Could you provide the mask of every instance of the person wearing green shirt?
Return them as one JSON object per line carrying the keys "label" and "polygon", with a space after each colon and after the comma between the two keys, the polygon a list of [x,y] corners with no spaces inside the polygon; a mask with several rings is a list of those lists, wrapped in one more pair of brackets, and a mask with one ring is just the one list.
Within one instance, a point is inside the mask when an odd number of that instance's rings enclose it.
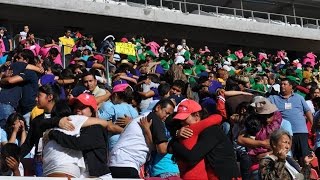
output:
{"label": "person wearing green shirt", "polygon": [[237,61],[238,59],[236,55],[231,53],[231,51],[229,48],[227,51],[227,56],[225,57],[227,61]]}
{"label": "person wearing green shirt", "polygon": [[167,61],[169,60],[162,59],[160,62],[160,64],[165,71],[169,70],[171,65],[171,63],[170,65],[171,60]]}
{"label": "person wearing green shirt", "polygon": [[252,89],[260,92],[267,92],[267,90],[264,84],[263,85],[263,81],[262,77],[258,76],[255,78],[255,83],[252,87]]}

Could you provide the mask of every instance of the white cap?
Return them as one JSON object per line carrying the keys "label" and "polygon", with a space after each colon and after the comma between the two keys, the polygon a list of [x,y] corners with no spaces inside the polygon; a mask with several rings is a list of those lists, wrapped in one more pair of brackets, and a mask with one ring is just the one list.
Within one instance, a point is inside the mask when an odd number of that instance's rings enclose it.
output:
{"label": "white cap", "polygon": [[175,64],[184,64],[185,62],[185,58],[182,56],[177,56],[175,59]]}
{"label": "white cap", "polygon": [[224,65],[223,68],[224,69],[227,71],[230,71],[231,69],[232,68],[227,65]]}
{"label": "white cap", "polygon": [[113,57],[114,61],[121,61],[120,55],[118,54],[114,54]]}
{"label": "white cap", "polygon": [[178,52],[179,51],[183,49],[183,46],[182,45],[178,45],[177,48]]}

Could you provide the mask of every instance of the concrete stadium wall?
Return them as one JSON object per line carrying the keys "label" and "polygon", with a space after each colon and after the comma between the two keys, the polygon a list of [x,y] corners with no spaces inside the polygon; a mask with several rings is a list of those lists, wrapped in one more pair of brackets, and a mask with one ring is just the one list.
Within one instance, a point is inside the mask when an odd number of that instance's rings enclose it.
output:
{"label": "concrete stadium wall", "polygon": [[0,3],[28,6],[42,8],[85,13],[117,17],[157,22],[177,24],[201,27],[235,31],[241,32],[261,34],[297,38],[315,40],[320,40],[320,30],[295,27],[284,26],[265,23],[241,21],[242,20],[228,19],[190,14],[186,14],[178,12],[174,12],[158,9],[134,7],[126,5],[119,5],[106,3],[92,2],[76,0],[69,0],[65,1],[59,0],[27,0],[29,1],[21,0],[1,0]]}
{"label": "concrete stadium wall", "polygon": [[56,36],[63,35],[63,27],[79,27],[83,28],[85,32],[92,32],[97,38],[95,39],[101,39],[109,33],[126,34],[137,34],[150,35],[161,38],[166,37],[172,39],[186,38],[189,40],[201,45],[213,43],[269,49],[285,49],[295,51],[309,51],[320,52],[320,30],[292,27],[254,22],[248,22],[239,20],[227,19],[190,14],[184,14],[180,12],[174,12],[158,9],[132,7],[127,5],[118,5],[72,0],[63,1],[59,0],[32,0],[28,1],[20,0],[0,0],[0,25],[5,22],[12,25],[12,32],[19,32],[24,24],[28,24],[32,27],[32,31],[37,33],[37,37],[49,34]]}

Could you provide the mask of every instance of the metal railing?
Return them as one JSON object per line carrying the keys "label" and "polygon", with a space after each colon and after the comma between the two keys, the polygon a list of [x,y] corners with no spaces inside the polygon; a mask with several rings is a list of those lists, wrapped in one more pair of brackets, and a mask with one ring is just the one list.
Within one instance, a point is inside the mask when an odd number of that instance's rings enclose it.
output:
{"label": "metal railing", "polygon": [[195,14],[202,15],[225,18],[259,22],[264,23],[274,24],[287,26],[308,28],[319,29],[319,19],[288,15],[282,14],[273,13],[241,9],[226,7],[210,5],[203,4],[197,3],[185,2],[174,0],[157,0],[159,1],[144,0],[88,0],[94,2],[111,2],[124,3],[130,6],[138,7],[157,8],[176,11],[183,13]]}

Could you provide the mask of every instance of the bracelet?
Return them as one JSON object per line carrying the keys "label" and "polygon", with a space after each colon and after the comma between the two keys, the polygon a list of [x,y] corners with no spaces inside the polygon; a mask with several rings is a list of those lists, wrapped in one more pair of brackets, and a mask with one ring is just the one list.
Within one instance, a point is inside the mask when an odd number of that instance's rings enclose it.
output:
{"label": "bracelet", "polygon": [[178,131],[180,130],[176,130],[175,136],[178,137]]}

